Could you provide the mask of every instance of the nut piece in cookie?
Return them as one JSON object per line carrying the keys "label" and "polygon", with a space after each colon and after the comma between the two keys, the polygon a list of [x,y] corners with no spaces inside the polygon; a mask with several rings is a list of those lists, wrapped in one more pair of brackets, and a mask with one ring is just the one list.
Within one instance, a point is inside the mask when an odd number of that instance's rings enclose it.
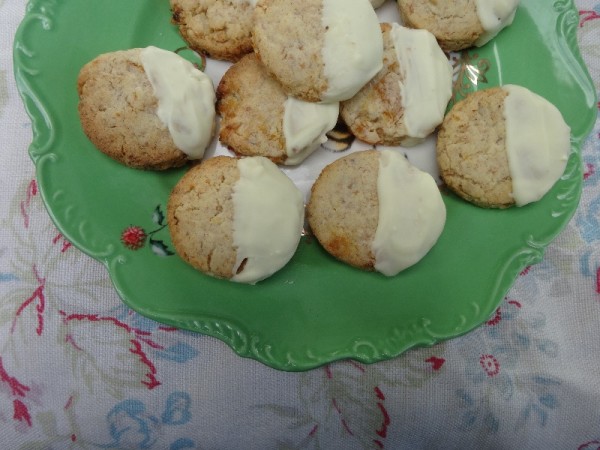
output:
{"label": "nut piece in cookie", "polygon": [[272,77],[254,54],[249,54],[231,66],[223,76],[217,89],[217,110],[222,118],[220,125],[220,141],[239,156],[265,156],[277,164],[294,165],[300,163],[326,141],[326,133],[335,127],[339,113],[339,103],[322,104],[305,102],[286,95],[279,82]]}
{"label": "nut piece in cookie", "polygon": [[312,231],[323,248],[337,259],[360,269],[378,271],[387,276],[393,276],[421,260],[436,243],[445,225],[446,210],[437,185],[431,176],[411,165],[401,153],[393,150],[367,150],[352,153],[335,161],[323,169],[313,186],[307,208],[307,219]]}
{"label": "nut piece in cookie", "polygon": [[415,145],[433,132],[443,119],[446,108],[452,94],[452,68],[447,58],[436,42],[435,37],[427,31],[405,28],[396,23],[381,23],[384,46],[383,69],[353,97],[341,103],[341,116],[356,137],[368,143],[376,145]]}
{"label": "nut piece in cookie", "polygon": [[102,54],[88,63],[80,70],[77,87],[79,98],[78,111],[83,131],[100,151],[119,162],[132,168],[160,170],[181,166],[191,159],[200,159],[213,136],[215,125],[215,94],[211,79],[175,53],[153,47],[133,49]]}
{"label": "nut piece in cookie", "polygon": [[382,68],[383,43],[376,13],[368,0],[305,0],[301,2],[293,0],[259,0],[255,9],[253,35],[254,50],[272,75],[281,83],[286,94],[309,102],[337,102],[350,98]]}
{"label": "nut piece in cookie", "polygon": [[252,52],[252,44],[251,35],[253,20],[253,12],[256,0],[170,0],[172,15],[172,22],[177,26],[182,37],[192,49],[209,57],[222,60],[236,61],[244,55]]}
{"label": "nut piece in cookie", "polygon": [[175,186],[170,195],[167,208],[167,220],[173,244],[180,257],[199,271],[212,276],[238,282],[253,284],[268,277],[286,265],[293,256],[300,240],[304,219],[303,196],[290,179],[271,161],[263,157],[250,157],[238,159],[225,156],[218,156],[206,160],[190,169]]}
{"label": "nut piece in cookie", "polygon": [[513,84],[472,93],[456,104],[447,115],[438,134],[437,149],[437,158],[442,178],[448,187],[464,199],[479,206],[493,208],[506,208],[514,205],[522,206],[540,199],[548,192],[564,172],[570,151],[570,129],[557,108],[545,99],[525,88]]}
{"label": "nut piece in cookie", "polygon": [[408,27],[428,30],[435,35],[441,47],[446,51],[457,51],[473,46],[479,46],[483,45],[493,38],[504,28],[511,24],[520,0],[440,0],[434,1],[412,0],[398,0],[398,7],[403,23]]}

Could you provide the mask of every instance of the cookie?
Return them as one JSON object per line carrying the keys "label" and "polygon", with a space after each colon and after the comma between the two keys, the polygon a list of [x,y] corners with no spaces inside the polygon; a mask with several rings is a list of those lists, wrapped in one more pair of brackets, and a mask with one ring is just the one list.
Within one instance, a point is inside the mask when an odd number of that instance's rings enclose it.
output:
{"label": "cookie", "polygon": [[481,207],[496,208],[506,208],[514,205],[522,206],[540,199],[547,193],[564,172],[570,151],[570,130],[558,109],[544,98],[521,86],[508,85],[470,93],[464,100],[455,104],[444,120],[438,134],[437,157],[441,177],[449,188],[462,198]]}
{"label": "cookie", "polygon": [[244,156],[265,156],[277,164],[294,165],[301,162],[327,140],[326,133],[335,127],[339,113],[339,103],[321,104],[305,102],[286,95],[279,82],[272,77],[254,54],[249,54],[231,66],[223,76],[217,88],[217,110],[221,117],[219,138],[222,143],[237,154]]}
{"label": "cookie", "polygon": [[452,68],[447,58],[438,45],[434,36],[428,31],[405,28],[396,23],[382,23],[381,27],[384,45],[383,66],[379,73],[352,98],[341,103],[341,117],[356,137],[370,144],[379,145],[414,145],[433,132],[443,119],[446,108],[452,94]]}
{"label": "cookie", "polygon": [[263,157],[236,158],[224,156],[216,156],[196,165],[186,172],[171,192],[167,207],[167,221],[174,248],[182,259],[198,270],[208,275],[233,281],[253,284],[268,277],[286,265],[293,255],[299,243],[304,221],[303,197],[292,181],[269,160]]}
{"label": "cookie", "polygon": [[[132,168],[159,170],[182,166],[190,159],[200,159],[211,140],[215,126],[214,89],[210,78],[198,70],[190,63],[174,53],[153,47],[112,52],[100,55],[80,69],[77,84],[79,98],[78,111],[83,131],[98,149],[113,159]],[[193,102],[184,100],[194,98]]]}
{"label": "cookie", "polygon": [[325,167],[313,185],[307,207],[307,219],[313,233],[323,248],[335,258],[359,269],[380,272],[387,276],[393,276],[421,260],[437,242],[445,224],[446,210],[437,185],[431,176],[411,165],[401,153],[393,150],[367,150],[352,153],[337,160]]}
{"label": "cookie", "polygon": [[257,0],[170,0],[172,15],[172,22],[177,26],[182,37],[192,49],[209,57],[222,60],[236,61],[245,54],[252,52],[252,41],[251,36],[253,20],[253,11]]}
{"label": "cookie", "polygon": [[408,27],[428,30],[434,34],[442,48],[446,51],[457,51],[473,46],[482,46],[494,37],[504,28],[510,25],[513,20],[520,0],[441,0],[433,1],[411,0],[398,0],[398,7],[403,23]]}
{"label": "cookie", "polygon": [[281,83],[286,94],[309,102],[337,102],[350,98],[382,68],[383,44],[377,16],[369,0],[305,0],[301,2],[293,0],[259,0],[255,9],[253,35],[254,50],[272,75]]}

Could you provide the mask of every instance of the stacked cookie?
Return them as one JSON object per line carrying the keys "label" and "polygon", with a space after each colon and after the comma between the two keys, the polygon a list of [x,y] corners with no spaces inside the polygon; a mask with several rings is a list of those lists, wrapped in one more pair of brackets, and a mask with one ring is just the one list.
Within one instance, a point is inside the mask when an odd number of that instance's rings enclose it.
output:
{"label": "stacked cookie", "polygon": [[[153,47],[102,54],[82,68],[78,81],[79,111],[84,132],[103,153],[134,169],[165,170],[198,159],[175,186],[168,201],[168,222],[175,251],[194,268],[211,276],[253,284],[283,268],[293,258],[305,223],[304,195],[279,166],[299,166],[320,148],[335,125],[343,122],[354,136],[372,149],[352,152],[325,166],[312,185],[306,208],[306,221],[320,244],[338,260],[358,268],[392,276],[419,262],[435,244],[445,228],[446,209],[434,177],[412,166],[398,149],[377,149],[377,146],[414,146],[433,134],[437,140],[437,158],[444,183],[466,200],[483,207],[520,206],[541,198],[563,172],[569,148],[569,131],[557,110],[530,92],[516,86],[479,92],[456,104],[447,115],[445,110],[452,95],[452,68],[444,52],[484,44],[513,20],[518,0],[470,0],[425,2],[398,0],[398,10],[406,26],[393,22],[380,23],[375,10],[382,0],[171,0],[172,20],[189,47],[206,56],[231,63],[215,87],[209,77],[178,55]],[[203,156],[215,137],[236,156]],[[528,130],[551,137],[539,146]]]}
{"label": "stacked cookie", "polygon": [[288,0],[261,0],[256,4],[252,30],[252,44],[254,51],[233,64],[222,78],[217,89],[217,110],[221,117],[220,141],[236,154],[265,156],[279,164],[298,165],[327,140],[326,134],[335,127],[339,114],[339,102],[353,97],[381,68],[383,49],[378,18],[369,2],[365,0],[307,0],[303,2]]}
{"label": "stacked cookie", "polygon": [[382,69],[355,95],[341,104],[341,116],[354,135],[363,141],[373,145],[404,146],[415,145],[431,134],[442,121],[448,103],[452,94],[452,67],[431,33],[426,30],[409,29],[396,23],[381,23],[381,31],[384,48]]}
{"label": "stacked cookie", "polygon": [[491,40],[503,29],[512,23],[520,0],[439,0],[433,1],[411,0],[398,0],[398,8],[402,21],[406,26],[419,29],[426,29],[433,33],[444,51],[456,51],[475,46],[482,46]]}

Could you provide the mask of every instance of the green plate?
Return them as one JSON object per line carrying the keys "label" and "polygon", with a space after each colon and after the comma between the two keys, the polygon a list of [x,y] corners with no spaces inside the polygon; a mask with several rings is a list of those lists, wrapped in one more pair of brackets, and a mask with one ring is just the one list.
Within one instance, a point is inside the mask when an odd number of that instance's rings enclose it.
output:
{"label": "green plate", "polygon": [[[34,128],[30,154],[35,164],[40,191],[55,224],[72,244],[105,264],[123,301],[138,313],[163,323],[213,336],[225,341],[238,355],[253,358],[280,370],[304,370],[346,357],[368,363],[397,356],[411,347],[431,344],[466,333],[489,318],[524,267],[542,260],[545,246],[565,227],[578,205],[582,184],[581,144],[593,125],[596,113],[595,90],[578,51],[576,35],[578,13],[571,1],[523,0],[513,24],[485,47],[453,55],[457,79],[455,91],[458,99],[469,91],[507,83],[524,85],[555,103],[572,129],[572,153],[564,176],[542,200],[533,205],[501,211],[479,209],[446,193],[447,225],[438,243],[420,263],[392,278],[356,270],[330,258],[313,238],[303,237],[297,253],[287,266],[271,278],[253,286],[209,278],[195,271],[172,253],[172,246],[163,215],[170,190],[182,175],[184,169],[158,173],[130,170],[105,157],[91,145],[80,128],[77,112],[76,78],[82,65],[102,52],[153,45],[172,50],[185,46],[171,22],[167,0],[107,0],[92,2],[73,0],[33,0],[16,35],[14,47],[15,78]],[[391,0],[379,13],[382,20],[399,20]],[[207,71],[216,77],[223,66],[209,60]],[[298,177],[313,177],[301,168],[287,171]],[[323,149],[325,159],[339,156]],[[138,239],[142,229],[146,239]]]}

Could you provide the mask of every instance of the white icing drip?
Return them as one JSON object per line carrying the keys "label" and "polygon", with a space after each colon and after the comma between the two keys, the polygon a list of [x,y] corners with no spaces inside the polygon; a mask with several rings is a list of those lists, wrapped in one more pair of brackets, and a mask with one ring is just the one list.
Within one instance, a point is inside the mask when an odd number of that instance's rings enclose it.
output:
{"label": "white icing drip", "polygon": [[512,23],[520,0],[476,0],[476,8],[479,19],[485,33],[475,42],[475,46],[481,46],[487,43],[494,37],[504,28]]}
{"label": "white icing drip", "polygon": [[502,88],[509,93],[505,99],[503,112],[506,123],[506,146],[513,189],[513,197],[518,207],[541,199],[562,175],[566,166],[570,151],[570,129],[564,120],[559,110],[551,103],[544,98],[523,87],[514,85],[507,85]]}
{"label": "white icing drip", "polygon": [[162,123],[167,126],[177,148],[187,154],[190,159],[201,159],[213,136],[215,116],[215,94],[212,80],[205,74],[194,67],[192,63],[172,52],[150,46],[141,50],[141,59],[144,70],[153,87],[154,93],[158,100],[157,114]]}
{"label": "white icing drip", "polygon": [[[301,233],[304,222],[304,206],[302,194],[294,184],[274,163],[263,157],[248,157],[237,160],[240,177],[234,186],[233,193],[234,214],[233,225],[233,242],[237,252],[237,258],[235,263],[233,281],[253,284],[271,275],[283,267],[291,258],[295,252],[301,237]],[[244,269],[236,273],[242,264]]]}
{"label": "white icing drip", "polygon": [[283,129],[285,138],[287,158],[285,162],[286,165],[295,165],[301,162],[318,148],[323,143],[327,141],[326,133],[335,127],[339,113],[339,103],[320,104],[307,102],[296,99],[292,97],[288,97],[284,105],[284,110]]}
{"label": "white icing drip", "polygon": [[452,67],[444,53],[439,46],[434,36],[428,30],[410,29],[393,22],[391,33],[403,80],[399,82],[400,86],[402,106],[404,110],[404,121],[409,137],[418,138],[424,138],[431,133],[443,120],[447,105],[452,95]]}
{"label": "white icing drip", "polygon": [[431,175],[412,166],[400,152],[392,150],[381,150],[379,160],[379,169],[377,183],[379,206],[379,220],[374,240],[371,247],[376,260],[374,269],[388,276],[394,276],[399,272],[415,264],[425,256],[437,241],[443,230],[446,218],[446,209],[437,185]]}
{"label": "white icing drip", "polygon": [[322,23],[326,30],[322,55],[324,63],[324,71],[328,84],[327,90],[323,97],[323,102],[334,102],[346,100],[353,96],[372,78],[383,68],[383,41],[378,17],[368,0],[323,0]]}

